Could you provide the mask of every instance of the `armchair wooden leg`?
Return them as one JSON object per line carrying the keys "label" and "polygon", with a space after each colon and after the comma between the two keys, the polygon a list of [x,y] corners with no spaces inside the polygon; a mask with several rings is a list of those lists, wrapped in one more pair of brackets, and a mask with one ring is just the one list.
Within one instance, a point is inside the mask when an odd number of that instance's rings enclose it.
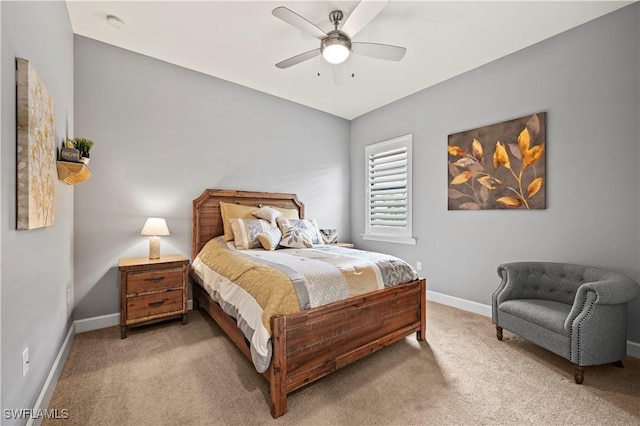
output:
{"label": "armchair wooden leg", "polygon": [[496,326],[496,336],[499,341],[502,341],[503,339],[503,328],[499,326]]}
{"label": "armchair wooden leg", "polygon": [[612,364],[616,367],[620,368],[624,368],[624,366],[622,360],[619,360],[615,362]]}
{"label": "armchair wooden leg", "polygon": [[574,365],[574,378],[576,383],[578,384],[582,384],[584,379],[584,367],[576,365]]}

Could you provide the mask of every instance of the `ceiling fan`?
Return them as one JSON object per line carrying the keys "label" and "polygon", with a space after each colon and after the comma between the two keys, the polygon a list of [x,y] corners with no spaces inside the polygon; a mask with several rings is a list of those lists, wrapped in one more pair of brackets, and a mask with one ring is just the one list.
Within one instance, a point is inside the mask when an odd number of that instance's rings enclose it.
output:
{"label": "ceiling fan", "polygon": [[[407,48],[385,44],[361,42],[353,42],[352,38],[366,26],[386,5],[388,1],[360,1],[352,12],[343,23],[344,13],[339,10],[332,11],[328,16],[335,29],[326,33],[308,20],[284,6],[273,9],[272,14],[280,19],[320,40],[320,47],[297,55],[277,63],[276,68],[285,69],[320,55],[332,65],[335,84],[341,85],[346,81],[349,71],[346,65],[348,57],[353,53],[375,58],[393,61],[400,61],[406,53]],[[342,22],[342,28],[338,29]]]}

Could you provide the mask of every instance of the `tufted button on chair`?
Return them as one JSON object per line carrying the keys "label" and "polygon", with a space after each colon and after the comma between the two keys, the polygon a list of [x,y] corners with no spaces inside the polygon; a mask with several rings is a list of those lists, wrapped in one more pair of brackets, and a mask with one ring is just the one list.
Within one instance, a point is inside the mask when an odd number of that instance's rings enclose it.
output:
{"label": "tufted button on chair", "polygon": [[627,319],[627,303],[640,295],[640,286],[633,280],[622,274],[586,266],[547,262],[518,262],[499,265],[497,272],[502,280],[492,297],[492,317],[498,340],[502,340],[504,328],[567,359],[574,364],[574,381],[579,384],[584,381],[584,366],[611,363],[622,368],[622,360],[626,355]]}

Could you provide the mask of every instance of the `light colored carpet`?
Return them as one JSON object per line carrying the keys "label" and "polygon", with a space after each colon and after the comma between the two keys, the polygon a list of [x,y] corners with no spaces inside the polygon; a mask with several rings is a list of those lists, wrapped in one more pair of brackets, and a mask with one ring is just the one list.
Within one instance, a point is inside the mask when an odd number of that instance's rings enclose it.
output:
{"label": "light colored carpet", "polygon": [[311,425],[412,424],[633,424],[640,425],[640,360],[628,356],[623,369],[608,365],[586,368],[584,385],[575,385],[569,362],[506,331],[504,342],[497,341],[490,319],[429,301],[427,342],[418,343],[413,335],[289,395],[287,415],[273,421],[269,413],[267,383],[206,314],[190,311],[188,325],[175,321],[130,330],[128,338],[120,340],[118,326],[77,335],[49,407],[70,412],[67,420],[48,420],[43,424],[114,425],[307,424]]}

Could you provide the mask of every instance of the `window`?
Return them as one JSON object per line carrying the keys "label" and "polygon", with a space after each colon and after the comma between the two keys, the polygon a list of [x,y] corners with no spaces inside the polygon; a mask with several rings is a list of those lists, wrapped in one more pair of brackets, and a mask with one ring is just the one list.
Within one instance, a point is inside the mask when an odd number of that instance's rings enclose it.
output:
{"label": "window", "polygon": [[370,145],[365,147],[366,163],[366,224],[363,239],[411,244],[415,244],[416,240],[412,236],[411,191],[411,183],[412,135],[410,134],[398,138]]}

